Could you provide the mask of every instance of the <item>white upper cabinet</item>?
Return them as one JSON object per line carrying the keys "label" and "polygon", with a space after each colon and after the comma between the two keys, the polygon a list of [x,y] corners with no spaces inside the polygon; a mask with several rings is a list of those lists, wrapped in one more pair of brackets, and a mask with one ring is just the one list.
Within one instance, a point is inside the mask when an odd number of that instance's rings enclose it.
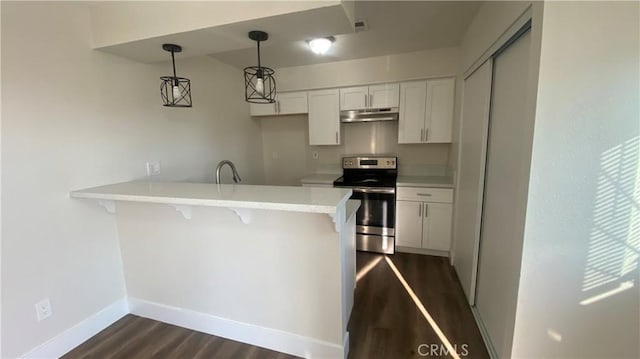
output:
{"label": "white upper cabinet", "polygon": [[394,83],[390,84],[373,85],[369,86],[369,96],[368,107],[374,109],[384,108],[399,107],[399,83]]}
{"label": "white upper cabinet", "polygon": [[386,84],[366,86],[342,88],[340,90],[340,110],[351,110],[374,109],[394,107],[398,107],[399,103],[399,84],[395,83],[391,84]]}
{"label": "white upper cabinet", "polygon": [[342,88],[339,90],[340,96],[340,110],[357,110],[367,108],[368,102],[368,89],[367,85],[362,87],[356,87]]}
{"label": "white upper cabinet", "polygon": [[450,79],[432,80],[427,81],[427,100],[426,123],[425,142],[430,143],[446,143],[452,141],[452,128],[454,105],[454,95],[455,79],[449,78]]}
{"label": "white upper cabinet", "polygon": [[424,139],[424,133],[426,106],[426,101],[427,85],[425,81],[410,82],[402,83],[400,87],[400,101],[399,116],[398,143],[422,143]]}
{"label": "white upper cabinet", "polygon": [[450,143],[452,138],[452,127],[454,104],[454,96],[455,78],[407,82],[400,84],[399,126],[398,143]]}
{"label": "white upper cabinet", "polygon": [[250,103],[250,115],[253,116],[268,116],[275,115],[277,114],[276,109],[276,103],[261,104],[257,103]]}
{"label": "white upper cabinet", "polygon": [[276,97],[276,102],[271,104],[260,104],[250,103],[250,112],[251,116],[270,116],[277,115],[300,114],[304,114],[308,113],[308,105],[307,92],[303,91],[298,92],[288,92],[278,93]]}
{"label": "white upper cabinet", "polygon": [[340,144],[340,94],[338,89],[330,89],[328,90],[308,91],[308,105],[309,113],[308,117],[309,123],[309,145],[336,145]]}
{"label": "white upper cabinet", "polygon": [[308,113],[308,96],[306,91],[304,92],[290,92],[278,94],[276,104],[276,108],[279,114],[303,114]]}

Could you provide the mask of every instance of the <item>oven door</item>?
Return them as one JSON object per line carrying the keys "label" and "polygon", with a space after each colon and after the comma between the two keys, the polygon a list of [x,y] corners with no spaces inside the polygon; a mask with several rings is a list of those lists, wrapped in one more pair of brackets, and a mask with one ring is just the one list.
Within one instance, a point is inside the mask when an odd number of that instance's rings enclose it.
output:
{"label": "oven door", "polygon": [[395,233],[395,188],[389,187],[352,187],[353,193],[351,198],[361,200],[361,205],[356,215],[356,225],[357,249],[360,250],[387,253],[394,253],[395,243],[394,239]]}
{"label": "oven door", "polygon": [[395,212],[395,189],[383,187],[353,187],[353,194],[351,198],[361,200],[361,205],[357,213],[357,232],[365,234],[390,235],[394,236]]}

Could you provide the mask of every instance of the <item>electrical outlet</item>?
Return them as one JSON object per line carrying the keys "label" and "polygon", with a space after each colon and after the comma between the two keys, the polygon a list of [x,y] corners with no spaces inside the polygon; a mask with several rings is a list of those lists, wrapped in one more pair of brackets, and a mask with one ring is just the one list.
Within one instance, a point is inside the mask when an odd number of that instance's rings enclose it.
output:
{"label": "electrical outlet", "polygon": [[313,151],[312,153],[313,159],[318,159],[319,157],[318,151]]}
{"label": "electrical outlet", "polygon": [[51,304],[49,298],[46,298],[35,304],[36,313],[38,322],[48,318],[52,315],[52,309]]}
{"label": "electrical outlet", "polygon": [[152,161],[146,163],[147,176],[155,176],[160,174],[161,170],[160,161]]}

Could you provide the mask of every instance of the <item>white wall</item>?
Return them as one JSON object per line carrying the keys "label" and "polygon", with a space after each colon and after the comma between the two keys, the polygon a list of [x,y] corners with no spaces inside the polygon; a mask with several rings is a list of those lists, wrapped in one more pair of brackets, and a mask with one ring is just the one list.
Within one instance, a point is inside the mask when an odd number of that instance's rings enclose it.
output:
{"label": "white wall", "polygon": [[[276,350],[300,356],[334,358],[340,356],[326,351],[315,352],[314,347],[342,347],[348,319],[343,317],[342,289],[353,295],[356,263],[344,260],[343,246],[349,245],[353,252],[355,224],[340,226],[345,231],[352,231],[350,236],[336,232],[332,218],[326,214],[250,209],[250,223],[244,224],[236,214],[228,208],[193,207],[192,219],[186,220],[170,206],[145,203],[118,202],[117,218],[128,296],[155,304],[156,309],[148,312],[150,319],[164,319],[217,335],[257,345],[269,344]],[[174,308],[172,315],[163,317],[157,306]],[[308,196],[326,196],[327,189],[314,189]],[[133,313],[145,314],[133,307]],[[195,313],[199,313],[198,320],[192,320]]]}
{"label": "white wall", "polygon": [[100,47],[160,36],[255,19],[301,11],[328,6],[340,5],[341,1],[324,0],[320,1],[250,1],[243,2],[231,1],[179,1],[147,2],[132,1],[128,2],[117,1],[96,2],[91,5],[91,26],[94,47]]}
{"label": "white wall", "polygon": [[377,83],[437,77],[453,76],[457,74],[459,67],[460,48],[455,47],[433,50],[429,50],[360,59],[340,61],[311,65],[282,68],[276,69],[276,78],[279,91],[284,91],[338,87],[372,83]]}
{"label": "white wall", "polygon": [[[68,192],[73,189],[145,177],[144,163],[149,160],[161,160],[163,174],[161,180],[183,179],[212,181],[214,164],[225,157],[235,161],[243,178],[248,182],[262,183],[261,138],[259,124],[248,117],[248,106],[243,102],[241,72],[207,57],[177,63],[181,72],[192,79],[194,108],[190,109],[172,109],[161,107],[158,77],[171,71],[169,64],[145,65],[91,50],[89,11],[87,3],[3,2],[2,7],[2,272],[2,358],[21,355],[93,314],[125,295],[122,266],[114,219],[93,202],[69,199]],[[36,321],[34,303],[46,297],[50,298],[54,315],[41,323]]]}
{"label": "white wall", "polygon": [[[333,171],[341,172],[340,159],[343,155],[369,153],[382,154],[389,153],[399,155],[401,170],[418,171],[425,166],[450,166],[450,144],[397,145],[397,123],[365,123],[343,124],[341,146],[308,146],[308,123],[306,114],[301,116],[278,116],[260,119],[262,130],[266,181],[270,184],[285,185],[299,185],[299,179],[310,173]],[[457,47],[408,53],[277,69],[276,76],[279,91],[285,91],[346,86],[448,76],[455,76],[459,70],[460,51]],[[312,156],[313,151],[318,151],[319,158],[314,160]],[[456,96],[456,114],[459,108],[459,96]]]}
{"label": "white wall", "polygon": [[461,45],[462,53],[461,63],[463,72],[468,70],[496,41],[531,4],[531,1],[489,1],[482,4],[468,28]]}
{"label": "white wall", "polygon": [[637,2],[616,3],[608,2],[549,2],[544,7],[538,92],[521,276],[512,357],[640,357],[640,271],[637,264],[640,247],[640,220],[638,209],[640,198],[639,134],[640,64],[639,6]]}

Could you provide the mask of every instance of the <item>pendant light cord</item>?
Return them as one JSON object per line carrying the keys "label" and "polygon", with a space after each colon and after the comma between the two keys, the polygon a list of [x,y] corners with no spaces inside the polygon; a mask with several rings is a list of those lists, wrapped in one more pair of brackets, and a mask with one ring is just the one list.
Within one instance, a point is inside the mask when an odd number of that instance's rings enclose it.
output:
{"label": "pendant light cord", "polygon": [[174,82],[175,86],[178,86],[178,79],[177,79],[175,63],[174,50],[171,51],[172,61]]}
{"label": "pendant light cord", "polygon": [[260,41],[257,41],[257,50],[258,64],[258,68],[261,68],[260,53]]}

